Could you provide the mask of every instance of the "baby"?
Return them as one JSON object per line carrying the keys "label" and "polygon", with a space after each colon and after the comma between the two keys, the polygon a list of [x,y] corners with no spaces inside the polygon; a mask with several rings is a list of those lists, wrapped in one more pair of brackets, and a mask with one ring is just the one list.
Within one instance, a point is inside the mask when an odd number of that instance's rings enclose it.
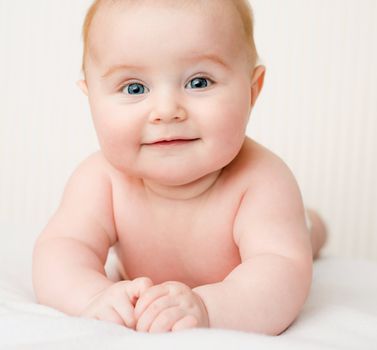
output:
{"label": "baby", "polygon": [[[83,79],[79,85],[88,98],[100,148],[79,165],[67,183],[61,203],[36,242],[33,259],[33,284],[38,301],[68,314],[113,322],[137,331],[152,332],[176,331],[196,327],[222,328],[276,335],[284,331],[297,317],[309,293],[312,275],[312,260],[318,253],[325,240],[326,231],[323,222],[316,212],[308,210],[312,228],[307,227],[301,194],[291,171],[278,156],[245,135],[250,113],[263,86],[265,67],[257,64],[251,10],[246,0],[96,0],[89,11],[84,25]],[[104,270],[110,247],[116,252],[121,276],[118,280],[110,279]]]}

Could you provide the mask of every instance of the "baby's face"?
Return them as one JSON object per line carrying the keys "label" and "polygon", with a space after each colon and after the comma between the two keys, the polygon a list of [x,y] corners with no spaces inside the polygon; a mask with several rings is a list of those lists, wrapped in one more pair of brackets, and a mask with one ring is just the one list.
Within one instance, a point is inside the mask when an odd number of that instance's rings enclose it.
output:
{"label": "baby's face", "polygon": [[95,18],[90,34],[91,47],[86,65],[86,80],[93,119],[101,148],[105,156],[118,170],[166,185],[183,185],[220,169],[232,161],[242,146],[251,107],[251,87],[250,68],[247,61],[238,18],[225,15],[228,11],[209,4],[192,6],[162,6],[160,1],[149,1],[147,6],[138,4],[126,9],[121,2],[108,6],[100,11]]}

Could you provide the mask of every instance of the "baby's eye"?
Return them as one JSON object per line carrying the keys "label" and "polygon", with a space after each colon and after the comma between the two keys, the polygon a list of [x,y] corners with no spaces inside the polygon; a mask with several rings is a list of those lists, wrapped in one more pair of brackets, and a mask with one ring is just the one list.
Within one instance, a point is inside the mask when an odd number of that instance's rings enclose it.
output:
{"label": "baby's eye", "polygon": [[213,83],[210,79],[201,77],[198,77],[193,79],[185,86],[187,87],[188,85],[190,89],[202,89],[207,87]]}
{"label": "baby's eye", "polygon": [[123,92],[121,93],[132,95],[140,95],[145,93],[148,89],[143,85],[139,83],[131,83],[122,87],[121,91]]}

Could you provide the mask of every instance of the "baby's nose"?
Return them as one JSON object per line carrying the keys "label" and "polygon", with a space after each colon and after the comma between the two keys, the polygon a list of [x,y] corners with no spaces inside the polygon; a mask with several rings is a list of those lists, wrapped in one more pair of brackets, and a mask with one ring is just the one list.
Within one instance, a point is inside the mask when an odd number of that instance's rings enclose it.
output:
{"label": "baby's nose", "polygon": [[155,124],[164,123],[177,122],[181,122],[187,119],[187,114],[184,108],[179,104],[179,100],[171,96],[166,97],[158,100],[151,112],[149,117],[150,122]]}

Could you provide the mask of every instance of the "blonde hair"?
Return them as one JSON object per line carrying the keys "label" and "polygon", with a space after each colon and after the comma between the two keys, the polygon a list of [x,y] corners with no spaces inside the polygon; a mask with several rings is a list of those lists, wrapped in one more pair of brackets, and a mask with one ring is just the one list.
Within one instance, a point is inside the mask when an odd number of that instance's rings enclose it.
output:
{"label": "blonde hair", "polygon": [[[250,64],[252,68],[254,68],[258,59],[258,56],[255,44],[254,37],[254,31],[253,29],[254,25],[253,12],[248,0],[229,0],[232,2],[240,16],[244,30],[244,33],[246,41],[248,58]],[[82,31],[83,43],[83,47],[82,70],[85,76],[85,65],[86,59],[89,49],[89,34],[92,23],[94,18],[100,7],[104,2],[104,0],[94,0],[87,13],[84,22]],[[112,0],[113,3],[115,0]]]}

